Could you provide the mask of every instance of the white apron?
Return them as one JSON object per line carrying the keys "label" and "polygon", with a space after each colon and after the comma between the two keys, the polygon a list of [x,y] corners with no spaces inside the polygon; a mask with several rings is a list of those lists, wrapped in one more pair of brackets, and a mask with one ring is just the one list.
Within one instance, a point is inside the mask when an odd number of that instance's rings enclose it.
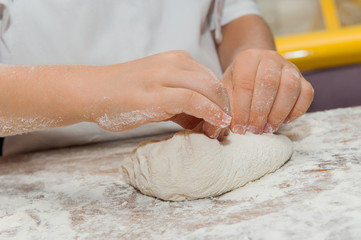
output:
{"label": "white apron", "polygon": [[[211,30],[215,29],[217,41],[221,40],[220,27],[234,19],[246,14],[260,14],[253,0],[195,0],[61,0],[0,0],[2,15],[0,31],[0,62],[6,64],[22,65],[67,64],[104,65],[125,62],[169,50],[182,49],[187,51],[198,61],[211,69],[220,76],[222,72],[215,47],[211,34]],[[108,133],[92,123],[81,123],[66,127],[35,132],[6,138],[3,150],[5,155],[57,147],[61,147],[164,133],[181,129],[175,123],[151,123],[137,129],[121,133]]]}

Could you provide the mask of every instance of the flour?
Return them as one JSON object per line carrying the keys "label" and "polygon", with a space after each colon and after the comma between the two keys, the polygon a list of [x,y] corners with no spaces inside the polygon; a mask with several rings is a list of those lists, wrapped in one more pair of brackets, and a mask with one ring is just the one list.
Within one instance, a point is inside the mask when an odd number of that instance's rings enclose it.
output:
{"label": "flour", "polygon": [[48,128],[62,122],[62,119],[60,118],[56,120],[39,117],[27,118],[19,118],[21,117],[14,118],[8,117],[10,118],[0,118],[0,136],[5,136],[21,134],[26,133],[37,130],[44,129]]}
{"label": "flour", "polygon": [[151,119],[157,119],[162,118],[162,115],[166,115],[167,114],[157,113],[159,112],[159,108],[152,108],[148,110],[135,110],[127,112],[116,114],[105,114],[97,119],[96,121],[98,125],[109,130],[117,131],[121,128],[127,126],[138,126],[145,123]]}
{"label": "flour", "polygon": [[221,142],[209,138],[203,134],[186,130],[176,133],[172,138],[165,140],[143,142],[122,164],[122,172],[127,182],[145,194],[165,200],[180,201],[217,196],[242,186],[267,174],[276,170],[289,159],[292,154],[292,143],[287,137],[269,134],[259,135],[248,134],[240,135],[232,133]]}
{"label": "flour", "polygon": [[0,158],[0,239],[105,239],[109,240],[128,239],[251,239],[255,240],[268,239],[286,240],[291,239],[360,239],[361,231],[361,190],[359,182],[361,178],[361,107],[307,114],[290,124],[282,126],[279,131],[293,141],[294,153],[291,160],[278,170],[244,186],[221,196],[193,201],[174,202],[162,201],[145,195],[119,180],[119,166],[139,143],[150,138],[135,139],[71,148]]}

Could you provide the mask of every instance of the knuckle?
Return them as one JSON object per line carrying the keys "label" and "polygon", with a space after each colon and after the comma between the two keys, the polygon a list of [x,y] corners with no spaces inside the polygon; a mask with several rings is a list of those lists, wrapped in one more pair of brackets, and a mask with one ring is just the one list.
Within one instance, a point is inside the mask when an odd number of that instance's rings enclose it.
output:
{"label": "knuckle", "polygon": [[298,79],[302,78],[301,77],[301,75],[297,67],[292,63],[291,62],[287,62],[288,63],[284,64],[284,67],[283,68],[284,72]]}
{"label": "knuckle", "polygon": [[252,93],[254,89],[254,82],[252,81],[240,81],[236,84],[236,88],[239,89],[244,90],[244,91]]}
{"label": "knuckle", "polygon": [[278,80],[274,75],[270,74],[267,74],[262,77],[262,82],[265,86],[269,87],[273,87],[277,85],[278,85]]}
{"label": "knuckle", "polygon": [[287,90],[291,91],[295,91],[299,92],[301,88],[300,80],[294,76],[290,75],[291,76],[287,76],[284,80],[282,84]]}
{"label": "knuckle", "polygon": [[305,80],[304,85],[304,90],[303,90],[306,97],[307,98],[312,101],[312,100],[314,96],[314,90],[312,86],[309,82]]}
{"label": "knuckle", "polygon": [[288,62],[283,63],[283,68],[286,69],[290,69],[288,70],[294,69],[298,69],[295,64],[291,63],[293,62],[286,61]]}
{"label": "knuckle", "polygon": [[283,57],[276,51],[272,50],[268,50],[267,52],[269,55],[270,56],[276,58],[278,58]]}
{"label": "knuckle", "polygon": [[293,63],[289,61],[287,61],[288,66],[291,68],[298,69],[298,67]]}
{"label": "knuckle", "polygon": [[260,50],[258,49],[247,49],[243,51],[237,56],[236,61],[239,58],[247,57],[245,58],[257,56],[260,54]]}
{"label": "knuckle", "polygon": [[237,59],[245,58],[262,57],[267,56],[265,57],[273,59],[276,58],[280,58],[285,59],[276,51],[272,50],[256,49],[251,49],[253,48],[244,50],[236,57],[235,62],[237,62]]}
{"label": "knuckle", "polygon": [[168,56],[171,60],[175,60],[177,61],[181,60],[188,59],[192,58],[190,54],[187,51],[183,50],[175,50],[167,52]]}
{"label": "knuckle", "polygon": [[175,50],[176,53],[182,56],[190,57],[191,55],[185,50]]}
{"label": "knuckle", "polygon": [[171,63],[175,62],[176,60],[177,62],[177,56],[174,51],[169,51],[171,52],[167,52],[163,55],[165,55],[165,60]]}

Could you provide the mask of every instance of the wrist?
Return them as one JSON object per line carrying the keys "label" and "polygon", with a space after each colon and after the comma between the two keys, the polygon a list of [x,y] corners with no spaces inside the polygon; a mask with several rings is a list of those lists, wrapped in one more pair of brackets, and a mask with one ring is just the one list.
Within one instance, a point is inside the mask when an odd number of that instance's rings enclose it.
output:
{"label": "wrist", "polygon": [[78,121],[82,121],[98,123],[100,118],[107,114],[111,114],[116,103],[117,108],[121,108],[124,97],[124,92],[120,92],[127,86],[117,86],[121,77],[124,72],[124,64],[114,64],[116,65],[92,66],[82,66],[77,71],[80,76],[76,78],[78,84],[72,88],[71,98],[76,102],[73,109],[74,115]]}
{"label": "wrist", "polygon": [[[61,125],[65,126],[82,122],[87,120],[85,112],[87,104],[86,103],[86,98],[83,93],[86,92],[86,75],[84,74],[87,70],[88,66],[64,65],[59,66],[48,66],[46,70],[42,69],[42,73],[48,75],[49,81],[47,94],[49,95],[44,99],[49,99],[49,109],[48,113],[52,115],[52,117],[61,119]],[[50,77],[54,75],[54,79]]]}

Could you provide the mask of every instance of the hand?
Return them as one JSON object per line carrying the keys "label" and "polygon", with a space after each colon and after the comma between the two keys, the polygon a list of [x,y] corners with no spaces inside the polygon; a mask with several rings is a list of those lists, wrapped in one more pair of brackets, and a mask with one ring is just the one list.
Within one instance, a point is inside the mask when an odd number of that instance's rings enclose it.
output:
{"label": "hand", "polygon": [[229,126],[232,118],[228,115],[229,109],[229,99],[227,91],[221,80],[216,77],[210,70],[197,62],[185,51],[169,51],[122,64],[106,66],[103,72],[102,79],[93,78],[93,83],[87,83],[88,87],[83,87],[88,90],[90,86],[96,86],[87,94],[95,105],[88,112],[89,119],[108,131],[121,131],[131,129],[150,122],[172,120],[187,128],[193,128],[202,120],[215,127],[222,128]]}
{"label": "hand", "polygon": [[229,93],[233,118],[230,127],[231,131],[242,134],[248,131],[257,134],[264,132],[269,133],[276,131],[282,123],[287,123],[292,121],[304,114],[309,107],[313,99],[313,88],[304,78],[296,66],[285,59],[275,51],[265,50],[250,49],[242,52],[236,57],[232,65],[226,71],[223,79]]}

